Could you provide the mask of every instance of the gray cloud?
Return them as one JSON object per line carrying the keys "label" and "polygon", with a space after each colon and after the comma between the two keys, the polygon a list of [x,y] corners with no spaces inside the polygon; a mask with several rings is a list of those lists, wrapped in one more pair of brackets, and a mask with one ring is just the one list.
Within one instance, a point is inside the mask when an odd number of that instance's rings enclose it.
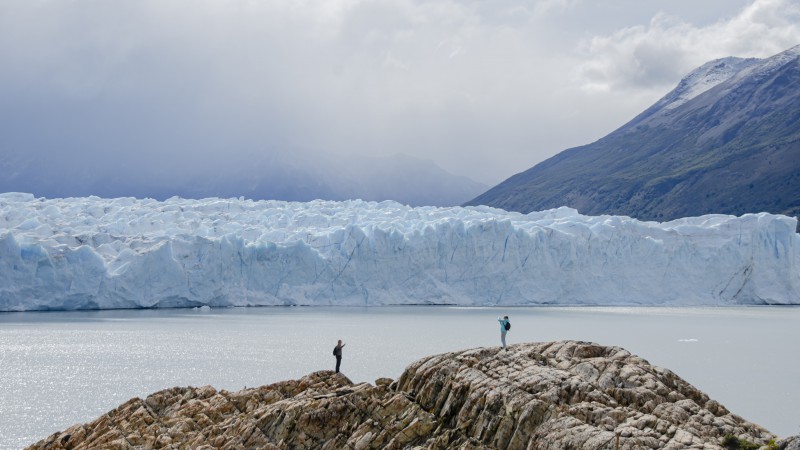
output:
{"label": "gray cloud", "polygon": [[625,122],[653,102],[691,68],[717,56],[768,56],[798,40],[796,6],[786,0],[695,2],[676,0],[664,13],[636,0],[608,3],[584,0],[482,1],[346,0],[293,1],[135,0],[103,1],[5,0],[0,7],[0,153],[24,152],[100,167],[108,160],[126,160],[133,171],[156,164],[179,168],[212,167],[227,159],[296,148],[338,154],[386,155],[400,152],[431,159],[451,171],[491,184],[567,148],[594,140]]}
{"label": "gray cloud", "polygon": [[727,56],[762,57],[774,54],[800,43],[800,5],[792,0],[755,0],[733,16],[704,26],[699,26],[662,12],[657,13],[648,24],[626,27],[607,35],[599,35],[583,41],[583,49],[586,60],[577,66],[577,77],[586,91],[600,91],[640,89],[668,89],[684,74],[707,61]]}

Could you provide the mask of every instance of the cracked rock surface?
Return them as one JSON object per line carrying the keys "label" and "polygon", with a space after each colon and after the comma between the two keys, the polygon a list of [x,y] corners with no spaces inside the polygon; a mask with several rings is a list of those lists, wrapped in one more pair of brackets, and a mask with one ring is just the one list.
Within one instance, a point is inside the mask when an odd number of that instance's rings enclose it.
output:
{"label": "cracked rock surface", "polygon": [[618,439],[620,449],[723,449],[722,440],[727,435],[765,446],[775,435],[739,417],[667,369],[657,367],[621,348],[574,341],[511,345],[506,352],[495,348],[480,348],[426,357],[408,366],[397,382],[382,377],[373,384],[352,382],[344,376],[330,371],[314,372],[300,379],[232,392],[206,387],[173,388],[154,393],[143,400],[135,397],[91,423],[73,426],[32,445],[30,449],[160,448],[369,449],[453,448],[468,449],[535,449],[546,450],[615,448]]}

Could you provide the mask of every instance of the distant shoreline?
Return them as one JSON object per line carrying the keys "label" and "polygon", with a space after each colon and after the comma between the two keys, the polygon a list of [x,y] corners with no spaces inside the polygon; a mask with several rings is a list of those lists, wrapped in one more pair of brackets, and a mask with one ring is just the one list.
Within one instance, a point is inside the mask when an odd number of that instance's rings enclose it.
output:
{"label": "distant shoreline", "polygon": [[0,311],[0,315],[7,314],[41,313],[88,312],[122,311],[194,311],[206,306],[211,310],[225,310],[257,308],[303,308],[314,309],[325,308],[348,309],[379,308],[428,307],[434,308],[443,307],[450,307],[462,309],[520,309],[557,308],[572,309],[577,308],[596,309],[619,308],[665,309],[713,309],[760,308],[800,308],[800,304],[754,304],[732,305],[682,305],[624,304],[593,305],[579,304],[554,304],[508,305],[464,305],[448,303],[442,304],[399,304],[349,305],[246,305],[240,306],[236,305],[214,306],[205,305],[199,306],[173,307],[112,308],[76,309],[58,309],[11,311]]}

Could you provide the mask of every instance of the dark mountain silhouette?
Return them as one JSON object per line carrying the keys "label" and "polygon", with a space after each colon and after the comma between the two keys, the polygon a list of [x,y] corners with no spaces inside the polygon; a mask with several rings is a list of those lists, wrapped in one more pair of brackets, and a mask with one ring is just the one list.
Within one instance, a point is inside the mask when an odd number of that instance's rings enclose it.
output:
{"label": "dark mountain silhouette", "polygon": [[524,172],[515,175],[467,203],[471,205],[487,205],[524,213],[567,205],[589,215],[609,214],[630,216],[645,220],[668,220],[711,213],[740,214],[765,211],[796,216],[800,213],[800,45],[767,59],[727,58],[710,62],[692,72],[674,90],[627,124],[594,143],[566,150]]}

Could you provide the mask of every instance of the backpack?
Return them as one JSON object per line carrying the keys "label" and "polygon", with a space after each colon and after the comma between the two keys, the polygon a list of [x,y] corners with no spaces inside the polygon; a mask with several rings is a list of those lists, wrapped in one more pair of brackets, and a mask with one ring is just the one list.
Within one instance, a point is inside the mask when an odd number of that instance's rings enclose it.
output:
{"label": "backpack", "polygon": [[508,321],[506,321],[504,326],[506,331],[510,330],[511,326],[510,322]]}
{"label": "backpack", "polygon": [[333,355],[336,356],[336,347],[334,347],[333,351]]}

